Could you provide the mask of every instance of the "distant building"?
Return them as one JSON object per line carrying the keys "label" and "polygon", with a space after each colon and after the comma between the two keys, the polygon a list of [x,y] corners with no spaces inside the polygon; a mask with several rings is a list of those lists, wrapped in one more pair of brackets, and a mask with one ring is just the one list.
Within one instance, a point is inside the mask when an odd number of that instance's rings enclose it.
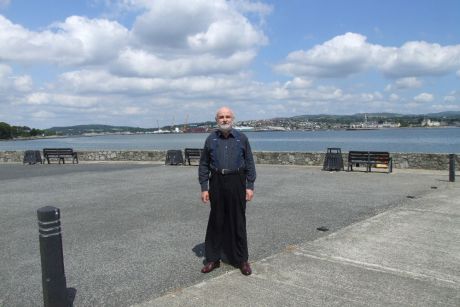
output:
{"label": "distant building", "polygon": [[389,122],[385,122],[381,124],[378,124],[378,128],[398,128],[402,125],[398,122],[398,123]]}
{"label": "distant building", "polygon": [[254,127],[246,126],[234,126],[234,129],[242,131],[254,131]]}
{"label": "distant building", "polygon": [[424,119],[423,121],[422,119],[421,126],[424,127],[437,127],[441,126],[441,123],[438,121],[433,121],[429,119]]}

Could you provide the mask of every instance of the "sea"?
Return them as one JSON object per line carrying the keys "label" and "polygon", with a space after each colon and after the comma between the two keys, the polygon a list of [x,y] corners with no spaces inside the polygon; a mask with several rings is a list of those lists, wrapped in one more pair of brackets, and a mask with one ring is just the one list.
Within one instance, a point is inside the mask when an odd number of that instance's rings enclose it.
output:
{"label": "sea", "polygon": [[[331,130],[309,131],[278,131],[256,132],[245,132],[249,139],[253,151],[288,151],[311,152],[324,152],[329,148],[341,148],[342,152],[353,150],[431,153],[460,153],[460,127],[448,127],[444,128],[401,128],[370,130]],[[68,147],[78,150],[163,150],[193,148],[202,148],[208,133],[179,133],[177,134],[142,134],[120,135],[81,136],[24,140],[0,141],[0,151],[39,150],[45,148]]]}

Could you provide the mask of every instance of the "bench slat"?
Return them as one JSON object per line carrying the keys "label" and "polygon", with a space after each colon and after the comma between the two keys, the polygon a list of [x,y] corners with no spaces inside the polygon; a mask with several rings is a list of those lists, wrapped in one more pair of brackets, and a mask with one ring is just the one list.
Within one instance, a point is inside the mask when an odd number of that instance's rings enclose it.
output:
{"label": "bench slat", "polygon": [[370,172],[372,167],[379,168],[387,168],[388,172],[392,172],[392,159],[389,152],[359,151],[349,151],[348,158],[348,170],[353,171],[353,164],[357,165],[362,164],[366,164],[366,171]]}

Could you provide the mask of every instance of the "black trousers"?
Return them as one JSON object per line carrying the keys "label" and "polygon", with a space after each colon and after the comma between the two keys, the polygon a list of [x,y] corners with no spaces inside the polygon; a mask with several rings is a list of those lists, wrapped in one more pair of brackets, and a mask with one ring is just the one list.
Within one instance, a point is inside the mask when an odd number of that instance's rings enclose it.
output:
{"label": "black trousers", "polygon": [[221,259],[228,261],[231,264],[236,265],[248,260],[248,254],[246,224],[246,218],[245,214],[246,208],[246,174],[238,174],[221,175],[223,174],[213,173],[210,179],[210,187],[209,191],[211,207],[207,228],[205,243],[205,255],[207,261],[217,261]]}

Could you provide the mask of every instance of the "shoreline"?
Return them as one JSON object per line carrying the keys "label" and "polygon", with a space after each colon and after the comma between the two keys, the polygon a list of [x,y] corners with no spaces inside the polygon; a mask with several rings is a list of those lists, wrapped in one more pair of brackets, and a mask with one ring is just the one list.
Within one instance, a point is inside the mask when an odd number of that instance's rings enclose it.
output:
{"label": "shoreline", "polygon": [[[88,135],[81,134],[77,135],[35,136],[37,137],[24,137],[9,139],[0,139],[0,142],[17,141],[28,141],[48,139],[77,138],[84,137],[114,136],[128,136],[151,135],[162,135],[203,134],[207,134],[210,132],[201,132],[187,133],[181,132],[179,133],[171,132],[169,133],[100,133]],[[386,130],[409,129],[451,129],[460,128],[460,126],[444,126],[440,127],[394,127],[372,128],[351,128],[329,129],[308,129],[300,130],[302,129],[294,130],[243,130],[240,132],[247,133],[256,133],[279,132],[305,132],[328,131],[367,131]]]}

